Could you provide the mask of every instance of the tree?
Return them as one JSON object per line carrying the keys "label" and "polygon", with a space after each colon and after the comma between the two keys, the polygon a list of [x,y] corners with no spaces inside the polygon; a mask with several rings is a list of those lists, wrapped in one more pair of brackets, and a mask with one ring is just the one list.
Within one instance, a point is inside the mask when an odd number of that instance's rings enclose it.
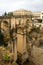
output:
{"label": "tree", "polygon": [[13,13],[11,12],[6,15],[10,16],[13,16]]}
{"label": "tree", "polygon": [[7,12],[5,12],[4,15],[5,17],[7,14]]}

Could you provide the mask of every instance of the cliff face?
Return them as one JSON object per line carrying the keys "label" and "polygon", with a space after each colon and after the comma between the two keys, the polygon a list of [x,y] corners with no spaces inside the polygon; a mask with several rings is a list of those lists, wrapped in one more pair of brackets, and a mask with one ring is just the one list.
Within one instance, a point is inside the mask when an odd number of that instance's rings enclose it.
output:
{"label": "cliff face", "polygon": [[35,46],[33,46],[33,48],[31,52],[33,62],[37,65],[38,64],[39,65],[43,65],[43,48],[39,48]]}

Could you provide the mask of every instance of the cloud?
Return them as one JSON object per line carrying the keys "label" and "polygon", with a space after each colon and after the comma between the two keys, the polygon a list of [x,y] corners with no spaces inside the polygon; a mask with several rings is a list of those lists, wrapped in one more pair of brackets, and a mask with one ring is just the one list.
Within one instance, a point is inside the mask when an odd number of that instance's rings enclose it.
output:
{"label": "cloud", "polygon": [[0,14],[4,13],[6,10],[6,12],[13,11],[17,9],[25,9],[33,11],[36,11],[43,10],[43,0],[0,0]]}

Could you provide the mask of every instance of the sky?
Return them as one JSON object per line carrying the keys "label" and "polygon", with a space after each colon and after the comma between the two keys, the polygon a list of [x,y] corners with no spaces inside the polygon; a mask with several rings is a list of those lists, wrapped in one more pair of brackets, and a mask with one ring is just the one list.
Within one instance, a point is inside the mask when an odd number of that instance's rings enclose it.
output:
{"label": "sky", "polygon": [[39,11],[43,10],[43,0],[0,0],[0,15],[4,14],[4,12],[8,12],[13,11],[20,9],[24,9],[32,11]]}

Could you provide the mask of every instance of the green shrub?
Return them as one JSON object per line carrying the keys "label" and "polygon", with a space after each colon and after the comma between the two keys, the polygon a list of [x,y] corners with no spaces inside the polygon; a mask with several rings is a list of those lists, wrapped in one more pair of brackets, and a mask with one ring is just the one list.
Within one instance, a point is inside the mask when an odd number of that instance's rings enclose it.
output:
{"label": "green shrub", "polygon": [[5,53],[3,57],[4,59],[4,60],[8,61],[9,59],[9,57],[7,53]]}

